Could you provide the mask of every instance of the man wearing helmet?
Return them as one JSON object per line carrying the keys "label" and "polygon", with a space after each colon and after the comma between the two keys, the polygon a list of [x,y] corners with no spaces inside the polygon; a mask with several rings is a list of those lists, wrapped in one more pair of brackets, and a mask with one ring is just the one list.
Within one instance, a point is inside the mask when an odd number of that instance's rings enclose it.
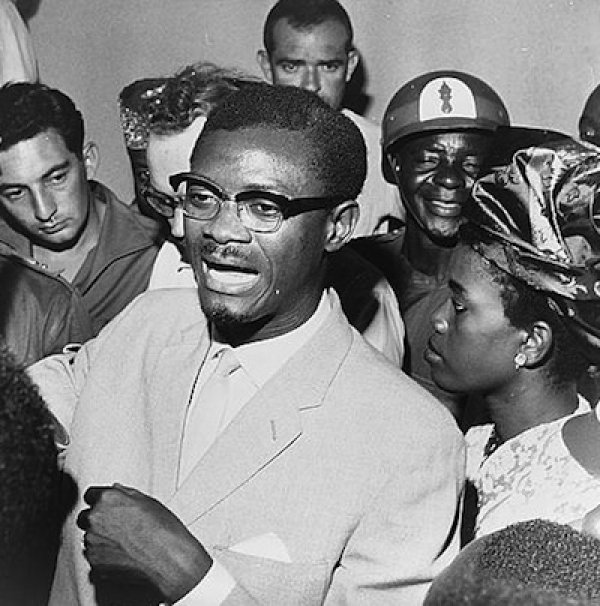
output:
{"label": "man wearing helmet", "polygon": [[382,144],[394,178],[408,212],[405,238],[395,271],[396,284],[407,332],[408,346],[407,369],[413,377],[440,398],[457,415],[459,411],[456,399],[440,391],[431,381],[429,369],[422,356],[430,330],[430,314],[446,297],[446,273],[451,252],[455,245],[459,226],[462,221],[462,210],[475,180],[479,176],[491,143],[493,132],[500,126],[509,126],[507,110],[498,95],[484,82],[468,74],[454,71],[436,71],[419,76],[400,88],[390,102],[384,114]]}

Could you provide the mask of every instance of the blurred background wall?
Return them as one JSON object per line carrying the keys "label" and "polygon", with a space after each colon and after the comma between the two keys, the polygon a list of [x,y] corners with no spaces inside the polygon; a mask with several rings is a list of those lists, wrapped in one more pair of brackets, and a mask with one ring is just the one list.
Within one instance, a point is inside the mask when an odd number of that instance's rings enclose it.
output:
{"label": "blurred background wall", "polygon": [[[579,115],[587,96],[600,80],[600,0],[342,0],[354,24],[356,44],[364,60],[348,104],[378,122],[390,97],[405,81],[423,72],[443,68],[464,70],[485,79],[504,99],[514,124],[549,127],[575,135]],[[102,159],[98,177],[127,202],[132,198],[131,176],[118,121],[117,97],[120,90],[134,79],[168,74],[195,60],[207,60],[260,75],[254,56],[262,44],[262,24],[273,0],[16,0],[27,15],[39,58],[41,80],[70,94],[84,114],[89,136],[100,145]]]}

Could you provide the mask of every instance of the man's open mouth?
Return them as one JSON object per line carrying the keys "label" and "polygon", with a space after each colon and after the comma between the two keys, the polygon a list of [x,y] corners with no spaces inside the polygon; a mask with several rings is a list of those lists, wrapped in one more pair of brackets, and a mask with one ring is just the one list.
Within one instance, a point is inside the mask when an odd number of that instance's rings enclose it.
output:
{"label": "man's open mouth", "polygon": [[249,267],[240,266],[233,264],[217,263],[205,260],[202,265],[206,286],[211,290],[233,294],[244,291],[252,287],[259,280],[259,272]]}

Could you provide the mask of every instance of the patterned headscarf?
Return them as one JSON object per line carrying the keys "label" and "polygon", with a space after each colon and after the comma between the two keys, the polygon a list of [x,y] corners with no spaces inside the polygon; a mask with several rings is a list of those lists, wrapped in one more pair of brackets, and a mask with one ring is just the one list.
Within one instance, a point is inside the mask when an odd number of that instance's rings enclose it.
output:
{"label": "patterned headscarf", "polygon": [[511,275],[523,281],[535,289],[547,293],[550,306],[563,317],[568,328],[582,340],[589,358],[600,359],[600,149],[564,138],[555,142],[516,151],[510,164],[496,168],[477,182],[472,192],[472,197],[464,212],[465,218],[491,236],[491,243],[480,242],[475,246],[480,254]]}

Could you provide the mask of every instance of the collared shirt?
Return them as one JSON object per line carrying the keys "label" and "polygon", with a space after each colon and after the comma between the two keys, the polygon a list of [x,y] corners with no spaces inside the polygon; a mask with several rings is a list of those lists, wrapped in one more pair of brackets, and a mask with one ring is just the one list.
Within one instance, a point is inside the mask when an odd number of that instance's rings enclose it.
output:
{"label": "collared shirt", "polygon": [[[361,333],[365,340],[378,350],[394,364],[401,368],[404,356],[404,344],[405,332],[397,298],[390,284],[378,269],[356,252],[347,246],[328,256],[327,286],[333,287],[339,295],[343,310],[351,324]],[[148,288],[150,290],[164,288],[197,288],[193,270],[189,264],[182,259],[181,254],[175,244],[167,241],[162,246],[155,262]]]}
{"label": "collared shirt", "polygon": [[[281,336],[241,345],[232,349],[241,364],[241,368],[255,387],[254,391],[248,389],[248,381],[238,380],[232,382],[231,390],[234,412],[221,427],[221,432],[233,418],[263,385],[280,370],[291,357],[315,335],[332,309],[331,292],[324,291],[316,310],[308,320],[295,329]],[[201,582],[177,603],[178,606],[216,606],[222,603],[236,585],[235,580],[219,562],[214,560],[210,570]],[[197,389],[201,389],[213,372],[218,362],[218,358],[223,349],[231,346],[220,342],[217,336],[209,348],[205,361],[198,376]],[[194,406],[198,402],[192,401],[190,406]],[[180,460],[180,468],[184,464]]]}
{"label": "collared shirt", "polygon": [[[220,428],[221,433],[233,418],[254,395],[301,347],[309,341],[325,320],[332,307],[328,292],[324,291],[316,310],[306,322],[289,332],[277,337],[241,345],[234,348],[227,344],[219,341],[216,334],[211,344],[195,385],[194,392],[199,392],[214,372],[223,349],[231,349],[240,363],[241,368],[230,376],[230,389],[232,406]],[[186,418],[189,419],[191,409],[198,405],[197,398],[191,396]],[[191,468],[196,462],[191,464],[186,461],[184,467]],[[180,461],[180,466],[184,466],[184,462]],[[186,430],[184,425],[184,439]]]}

